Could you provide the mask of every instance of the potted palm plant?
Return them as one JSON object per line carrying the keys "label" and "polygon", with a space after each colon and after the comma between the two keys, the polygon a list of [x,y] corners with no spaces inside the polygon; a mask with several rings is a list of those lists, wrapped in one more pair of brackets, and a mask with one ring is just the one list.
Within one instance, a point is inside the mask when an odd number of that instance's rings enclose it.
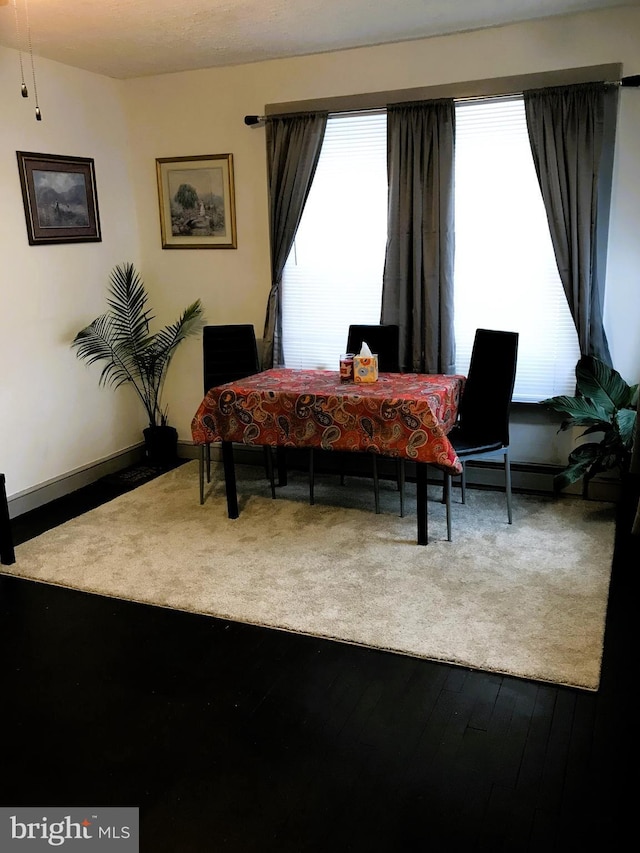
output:
{"label": "potted palm plant", "polygon": [[110,309],[77,333],[71,344],[78,358],[89,364],[104,362],[99,383],[116,388],[127,383],[131,384],[144,407],[149,425],[143,431],[147,458],[151,464],[166,465],[175,460],[177,453],[177,430],[167,424],[167,408],[162,405],[162,395],[168,367],[179,344],[202,328],[203,322],[201,301],[197,300],[186,308],[177,321],[156,332],[150,332],[150,321],[155,318],[147,306],[148,294],[141,279],[131,262],[114,267],[111,273],[107,302]]}
{"label": "potted palm plant", "polygon": [[562,395],[542,400],[541,404],[555,411],[567,416],[560,425],[560,430],[586,426],[580,437],[599,433],[601,440],[581,443],[570,453],[567,468],[553,479],[558,491],[583,478],[584,496],[588,496],[588,483],[598,473],[617,469],[623,476],[629,471],[637,412],[638,385],[631,386],[611,367],[593,356],[583,356],[576,365],[577,394],[573,397]]}

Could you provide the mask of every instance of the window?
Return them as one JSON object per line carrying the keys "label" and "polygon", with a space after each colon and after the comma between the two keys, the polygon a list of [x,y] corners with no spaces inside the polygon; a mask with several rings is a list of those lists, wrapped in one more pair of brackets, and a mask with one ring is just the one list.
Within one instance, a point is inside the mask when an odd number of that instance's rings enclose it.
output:
{"label": "window", "polygon": [[[455,329],[458,372],[467,373],[475,329],[482,327],[520,331],[518,371],[513,399],[532,402],[561,393],[574,394],[574,369],[579,356],[577,336],[558,275],[527,134],[522,97],[463,102],[456,105],[456,196]],[[379,323],[386,238],[387,186],[386,155],[386,115],[382,112],[330,117],[318,166],[293,249],[285,267],[282,286],[284,359],[287,366],[338,369],[338,359],[345,346],[350,323]]]}
{"label": "window", "polygon": [[292,250],[285,267],[282,285],[283,322],[282,335],[285,364],[289,367],[339,369],[339,356],[345,351],[349,324],[376,324],[380,322],[381,299],[387,227],[386,113],[381,112],[330,117],[314,179]]}
{"label": "window", "polygon": [[456,105],[455,196],[455,241],[454,305],[456,352],[456,370],[467,374],[476,327],[519,331],[518,364],[514,400],[536,401],[558,394],[573,394],[575,390],[575,365],[580,356],[577,334],[560,280],[527,133],[524,103],[522,97],[463,102]]}

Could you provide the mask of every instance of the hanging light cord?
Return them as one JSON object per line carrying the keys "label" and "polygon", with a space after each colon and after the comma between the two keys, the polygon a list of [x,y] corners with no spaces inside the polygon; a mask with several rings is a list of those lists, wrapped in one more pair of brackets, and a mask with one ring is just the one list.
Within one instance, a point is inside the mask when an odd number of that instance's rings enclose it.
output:
{"label": "hanging light cord", "polygon": [[[30,58],[33,83],[33,90],[35,101],[35,115],[37,121],[42,121],[42,116],[39,106],[37,88],[34,58],[33,54],[30,23],[28,5],[28,0],[23,0],[27,42],[27,48]],[[23,98],[27,98],[29,94],[25,79],[23,59],[23,51],[24,47],[20,23],[20,17],[18,11],[17,0],[13,0],[15,18],[16,32],[21,78],[21,93]]]}
{"label": "hanging light cord", "polygon": [[35,105],[35,112],[36,120],[41,121],[42,117],[39,106],[36,79],[34,59],[32,45],[30,24],[28,6],[28,0],[24,0],[25,11],[27,32],[28,46],[31,64]]}
{"label": "hanging light cord", "polygon": [[20,25],[17,4],[17,0],[13,0],[16,32],[18,48],[19,61],[21,77],[21,91],[22,97],[27,98],[28,96],[28,90],[25,81],[22,53],[22,41],[20,29]]}

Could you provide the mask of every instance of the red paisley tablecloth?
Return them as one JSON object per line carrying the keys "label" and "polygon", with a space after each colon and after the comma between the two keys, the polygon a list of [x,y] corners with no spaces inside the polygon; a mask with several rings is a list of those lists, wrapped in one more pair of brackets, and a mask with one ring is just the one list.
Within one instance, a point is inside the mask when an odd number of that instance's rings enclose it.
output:
{"label": "red paisley tablecloth", "polygon": [[338,371],[314,370],[272,369],[210,389],[191,422],[193,443],[202,444],[223,441],[256,445],[321,448],[327,450],[373,452],[392,457],[401,457],[418,462],[427,462],[460,473],[461,465],[446,435],[455,423],[464,377],[443,375],[380,373],[377,383],[365,384],[341,383]]}

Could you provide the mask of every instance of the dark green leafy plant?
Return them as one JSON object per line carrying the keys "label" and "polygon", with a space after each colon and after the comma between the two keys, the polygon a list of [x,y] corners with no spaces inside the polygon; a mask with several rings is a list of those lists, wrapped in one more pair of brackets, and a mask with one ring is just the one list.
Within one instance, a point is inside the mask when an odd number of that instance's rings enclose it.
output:
{"label": "dark green leafy plant", "polygon": [[111,273],[107,302],[110,310],[100,316],[76,335],[71,345],[75,350],[78,358],[90,364],[101,361],[105,362],[100,378],[100,384],[116,388],[128,382],[132,384],[145,409],[150,427],[167,425],[167,410],[162,408],[161,400],[168,367],[177,347],[183,340],[199,331],[203,325],[201,301],[197,300],[187,308],[176,322],[154,333],[150,333],[150,322],[155,317],[147,307],[148,295],[140,277],[131,262],[115,267]]}
{"label": "dark green leafy plant", "polygon": [[575,397],[561,395],[543,400],[541,404],[569,417],[561,422],[560,431],[582,426],[587,427],[581,435],[602,434],[601,440],[579,444],[569,455],[569,463],[566,469],[554,478],[555,488],[560,490],[582,478],[586,495],[589,481],[598,473],[618,468],[622,474],[629,470],[636,417],[638,385],[629,386],[617,371],[595,357],[585,356],[578,361],[576,368],[577,393]]}

